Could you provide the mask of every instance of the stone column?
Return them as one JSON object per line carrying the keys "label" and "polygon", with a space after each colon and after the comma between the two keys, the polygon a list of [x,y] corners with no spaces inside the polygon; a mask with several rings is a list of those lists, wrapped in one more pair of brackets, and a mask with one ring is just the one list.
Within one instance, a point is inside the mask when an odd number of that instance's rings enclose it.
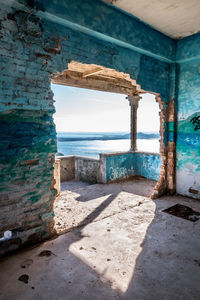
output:
{"label": "stone column", "polygon": [[127,96],[126,99],[128,99],[131,110],[130,111],[131,116],[130,129],[131,140],[130,141],[131,144],[130,151],[136,151],[137,149],[136,141],[137,137],[137,113],[138,103],[141,98],[139,95],[135,95],[131,96]]}

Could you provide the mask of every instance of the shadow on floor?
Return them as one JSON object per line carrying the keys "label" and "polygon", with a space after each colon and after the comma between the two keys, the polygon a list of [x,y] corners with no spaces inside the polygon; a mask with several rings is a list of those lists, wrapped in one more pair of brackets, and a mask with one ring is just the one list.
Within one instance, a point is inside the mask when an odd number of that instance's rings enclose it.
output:
{"label": "shadow on floor", "polygon": [[[187,204],[196,210],[200,211],[200,203],[180,197],[166,197],[156,200],[147,199],[141,204],[138,199],[132,208],[116,213],[111,216],[95,221],[98,216],[115,200],[115,195],[111,193],[89,216],[90,224],[86,218],[79,223],[80,227],[52,241],[47,242],[32,250],[27,250],[0,261],[0,269],[5,271],[0,273],[0,300],[18,299],[23,300],[33,299],[88,300],[105,300],[116,299],[135,300],[172,299],[191,300],[200,298],[200,287],[199,283],[200,273],[200,241],[199,237],[200,227],[200,220],[194,223],[165,213],[162,211],[176,203]],[[29,283],[25,284],[17,279],[25,273],[29,276]],[[46,257],[37,256],[44,250],[52,251],[52,255]],[[21,268],[27,260],[32,260],[31,265]]]}
{"label": "shadow on floor", "polygon": [[[135,218],[132,222],[128,221],[128,226],[133,226],[133,230],[129,230],[129,243],[124,243],[124,248],[132,249],[133,253],[139,245],[141,249],[132,265],[132,277],[127,287],[126,291],[122,292],[124,284],[120,284],[120,288],[106,275],[108,271],[106,268],[99,274],[103,281],[107,283],[120,299],[128,299],[126,300],[136,299],[200,299],[200,287],[199,283],[200,273],[200,244],[199,233],[200,225],[199,221],[195,223],[163,213],[164,209],[174,204],[173,200],[169,202],[169,196],[166,201],[164,196],[163,199],[157,200],[147,204],[141,204],[147,207],[136,207]],[[90,221],[94,220],[100,211],[105,208],[113,200],[110,196],[103,205],[94,211],[90,217]],[[84,231],[84,227],[79,233],[81,238],[85,238]],[[121,255],[114,249],[114,255]],[[113,259],[112,253],[110,253],[110,259]],[[143,224],[144,226],[143,230],[140,229]],[[176,198],[181,202],[180,198]],[[120,238],[124,238],[119,234]],[[152,215],[153,206],[154,211]],[[132,239],[132,246],[130,244]],[[120,261],[118,261],[121,268]],[[121,279],[123,282],[123,275]],[[143,215],[142,219],[139,218]]]}
{"label": "shadow on floor", "polygon": [[[133,193],[140,196],[150,197],[157,182],[153,180],[149,180],[142,177],[135,176],[134,179],[126,181],[121,181],[116,183],[102,184],[89,184],[84,182],[76,181],[70,181],[61,183],[62,191],[62,193],[67,192],[65,191],[74,192],[81,195],[75,199],[78,201],[88,201],[93,200],[98,197],[104,196],[111,193],[117,194],[123,191],[131,193]],[[95,194],[90,192],[93,190],[95,191]],[[89,198],[90,193],[91,194],[91,198]]]}
{"label": "shadow on floor", "polygon": [[198,238],[200,226],[199,221],[195,224],[189,221],[165,214],[162,210],[175,204],[174,202],[165,201],[165,197],[154,202],[156,206],[154,218],[149,225],[145,235],[145,237],[141,245],[142,250],[136,261],[133,275],[127,290],[122,296],[122,299],[187,299],[200,299],[200,285],[198,285],[200,273],[200,239]]}
{"label": "shadow on floor", "polygon": [[[123,283],[119,288],[114,280],[105,275],[110,272],[106,268],[99,273],[100,278],[109,286],[113,292],[111,299],[114,295],[120,299],[125,299],[129,300],[134,299],[199,299],[200,295],[199,277],[200,275],[200,255],[199,222],[195,223],[190,222],[183,219],[165,214],[162,210],[174,204],[174,198],[164,198],[154,201],[150,200],[147,204],[136,205],[133,215],[134,220],[127,220],[127,228],[132,225],[132,230],[126,229],[129,232],[127,244],[124,242],[124,248],[137,252],[136,259],[132,261],[132,277],[125,291],[123,293]],[[85,219],[78,225],[82,226],[86,224],[88,219],[92,223],[95,219],[114,199],[116,195],[111,195]],[[75,244],[83,238],[88,236],[83,227],[78,233],[78,238]],[[114,252],[109,254],[110,259],[113,259],[113,255],[120,255],[115,248]],[[125,190],[131,192],[128,186]],[[181,202],[181,197],[175,199]],[[121,236],[119,232],[119,238],[125,238]],[[142,248],[138,252],[138,246]],[[119,267],[122,267],[119,260]],[[121,279],[123,282],[123,275]],[[100,299],[107,299],[106,297]]]}
{"label": "shadow on floor", "polygon": [[108,217],[119,212],[132,208],[139,203],[141,203],[151,194],[155,184],[155,181],[147,180],[143,178],[136,178],[135,180],[124,182],[108,184],[100,184],[88,185],[84,183],[75,181],[69,182],[65,182],[64,185],[66,190],[62,192],[60,196],[56,198],[54,205],[55,221],[55,227],[58,233],[68,232],[77,227],[83,226],[90,222],[96,221],[102,218]]}

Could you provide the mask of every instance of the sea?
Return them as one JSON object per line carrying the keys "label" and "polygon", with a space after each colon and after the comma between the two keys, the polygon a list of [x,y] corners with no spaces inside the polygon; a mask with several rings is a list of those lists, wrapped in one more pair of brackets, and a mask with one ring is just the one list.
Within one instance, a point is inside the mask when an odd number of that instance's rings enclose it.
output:
{"label": "sea", "polygon": [[[130,147],[130,134],[127,132],[57,132],[57,156],[65,155],[63,156],[74,155],[83,156],[95,158],[99,158],[99,154],[102,153],[122,152],[129,151]],[[150,132],[151,133],[145,133],[139,132],[137,135],[137,145],[138,151],[151,152],[159,153],[159,134]]]}

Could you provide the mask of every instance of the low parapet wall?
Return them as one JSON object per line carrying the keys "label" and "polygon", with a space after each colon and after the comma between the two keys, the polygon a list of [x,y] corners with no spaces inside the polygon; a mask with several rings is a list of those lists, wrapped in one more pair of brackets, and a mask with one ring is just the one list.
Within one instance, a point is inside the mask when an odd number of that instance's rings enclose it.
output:
{"label": "low parapet wall", "polygon": [[101,182],[100,175],[100,160],[92,158],[87,157],[75,156],[61,156],[59,157],[60,163],[60,176],[61,182],[72,180],[85,181],[90,183],[94,183]]}
{"label": "low parapet wall", "polygon": [[91,183],[105,183],[127,178],[134,176],[142,176],[148,179],[158,180],[160,175],[161,159],[160,154],[156,153],[136,152],[117,152],[119,153],[100,154],[100,159],[96,159],[87,157],[75,156],[65,156],[59,157],[60,161],[60,174],[61,182],[75,179],[79,181],[85,181]]}
{"label": "low parapet wall", "polygon": [[101,166],[102,177],[104,183],[121,179],[127,178],[135,175],[144,177],[148,179],[158,180],[160,175],[161,159],[160,154],[156,153],[132,152],[117,152],[119,153],[101,154],[100,157],[102,163]]}
{"label": "low parapet wall", "polygon": [[76,180],[80,181],[84,181],[92,183],[97,183],[101,182],[100,175],[100,160],[91,158],[81,157],[76,157],[75,160],[75,176]]}
{"label": "low parapet wall", "polygon": [[76,179],[75,178],[75,156],[59,156],[60,164],[60,178],[61,182],[72,180]]}

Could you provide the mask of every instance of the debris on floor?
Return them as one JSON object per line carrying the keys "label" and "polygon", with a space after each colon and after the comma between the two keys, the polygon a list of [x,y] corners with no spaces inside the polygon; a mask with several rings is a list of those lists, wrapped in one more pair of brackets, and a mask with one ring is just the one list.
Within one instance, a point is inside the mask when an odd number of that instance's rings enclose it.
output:
{"label": "debris on floor", "polygon": [[187,206],[179,204],[177,204],[164,210],[162,211],[168,213],[177,217],[178,217],[194,222],[198,221],[200,218],[200,213]]}
{"label": "debris on floor", "polygon": [[18,279],[20,281],[25,282],[23,283],[28,284],[29,276],[26,274],[21,275]]}

